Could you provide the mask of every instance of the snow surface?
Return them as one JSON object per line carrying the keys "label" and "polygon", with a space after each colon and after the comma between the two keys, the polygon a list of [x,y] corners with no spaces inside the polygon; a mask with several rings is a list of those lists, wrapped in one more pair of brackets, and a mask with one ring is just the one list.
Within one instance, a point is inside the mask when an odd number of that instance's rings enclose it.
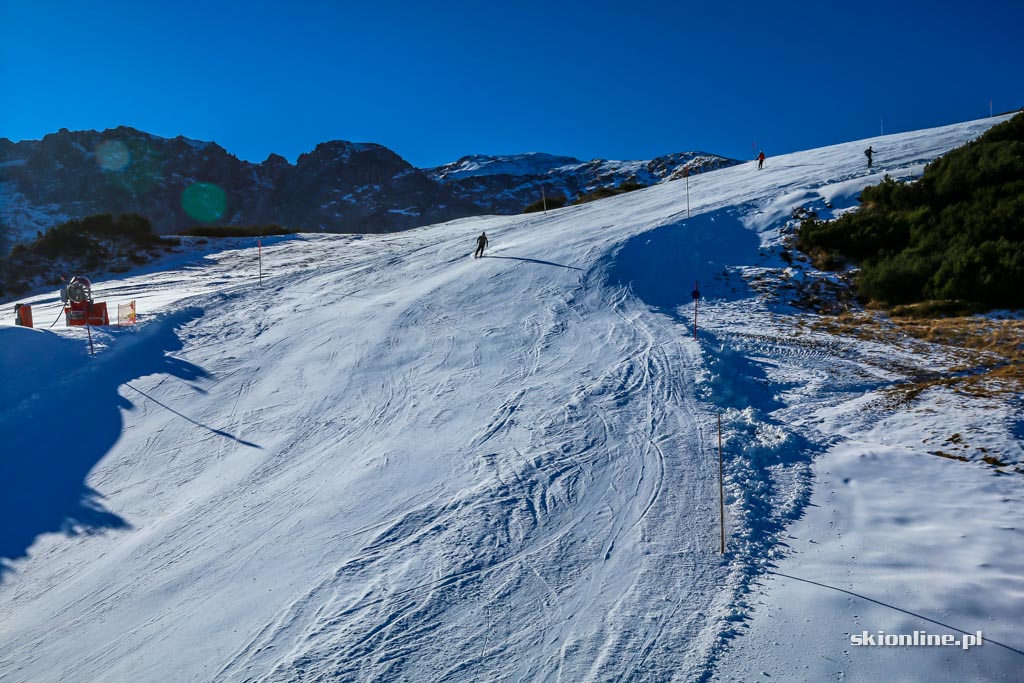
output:
{"label": "snow surface", "polygon": [[[97,284],[98,299],[139,302],[140,325],[92,331],[99,353],[89,358],[85,330],[0,328],[5,449],[0,461],[0,679],[6,681],[115,680],[570,680],[907,680],[1016,679],[1024,658],[1020,476],[925,454],[937,432],[984,424],[984,443],[1018,460],[1023,432],[1014,402],[952,403],[947,396],[926,396],[920,409],[885,407],[876,399],[914,364],[940,361],[906,349],[794,329],[795,313],[754,288],[756,273],[785,267],[774,252],[795,207],[851,207],[858,191],[884,174],[915,175],[928,160],[980,134],[999,118],[770,158],[762,172],[750,163],[690,178],[690,208],[675,182],[547,214],[469,219],[385,236],[301,235],[263,242],[264,287],[257,287],[254,244]],[[971,650],[850,648],[851,630],[943,629],[937,622],[999,641]],[[728,551],[719,556],[716,422],[724,424]],[[58,314],[53,293],[28,299],[42,328]],[[703,291],[700,341],[691,338],[693,280]],[[481,261],[469,257],[481,229],[493,245]],[[866,173],[861,149],[875,145],[878,172]],[[921,422],[927,408],[946,419]]]}

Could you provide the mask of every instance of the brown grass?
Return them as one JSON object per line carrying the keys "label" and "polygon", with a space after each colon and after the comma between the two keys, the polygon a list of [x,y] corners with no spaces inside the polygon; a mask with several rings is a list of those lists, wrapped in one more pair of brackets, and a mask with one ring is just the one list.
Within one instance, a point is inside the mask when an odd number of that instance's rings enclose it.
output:
{"label": "brown grass", "polygon": [[931,386],[950,386],[953,390],[977,396],[991,396],[1024,393],[1024,320],[997,320],[976,316],[966,316],[930,319],[913,317],[889,317],[879,312],[858,311],[845,313],[813,323],[811,329],[881,343],[896,343],[917,340],[951,352],[949,366],[919,373],[908,382],[893,388],[901,402],[910,401]]}
{"label": "brown grass", "polygon": [[941,451],[929,451],[930,454],[946,458],[964,462],[970,462],[969,458],[963,456],[951,454]]}

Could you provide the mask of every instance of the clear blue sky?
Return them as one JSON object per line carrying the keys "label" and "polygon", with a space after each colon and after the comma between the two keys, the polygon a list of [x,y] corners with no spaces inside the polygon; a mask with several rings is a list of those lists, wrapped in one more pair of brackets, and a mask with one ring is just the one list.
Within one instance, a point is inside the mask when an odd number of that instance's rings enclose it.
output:
{"label": "clear blue sky", "polygon": [[991,99],[997,112],[1024,106],[1024,4],[1023,0],[802,2],[629,2],[579,1],[449,2],[445,0],[340,2],[179,0],[175,2],[0,0],[0,138],[37,139],[60,128],[97,129],[128,125],[161,135],[213,140],[241,158],[260,162],[272,151],[291,159],[328,139],[379,142],[418,166],[437,165],[471,153],[493,154],[540,151],[590,158],[635,159],[694,149],[749,159],[753,141],[769,155],[876,135],[882,118],[889,133],[985,117]]}

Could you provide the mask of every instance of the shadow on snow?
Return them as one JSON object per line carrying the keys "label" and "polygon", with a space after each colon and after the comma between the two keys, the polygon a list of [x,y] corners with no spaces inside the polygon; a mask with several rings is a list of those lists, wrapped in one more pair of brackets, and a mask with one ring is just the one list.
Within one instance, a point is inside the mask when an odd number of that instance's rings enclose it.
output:
{"label": "shadow on snow", "polygon": [[[715,413],[722,413],[727,442],[725,465],[727,480],[726,504],[740,513],[741,525],[733,529],[724,562],[742,561],[737,595],[749,589],[755,577],[766,570],[756,561],[781,542],[781,531],[802,515],[809,498],[811,476],[810,463],[822,448],[771,415],[786,406],[778,395],[794,385],[771,380],[762,361],[730,346],[710,330],[698,330],[707,371],[706,379],[698,385],[698,397]],[[693,281],[698,280],[702,300],[756,302],[757,295],[734,269],[739,266],[757,265],[760,259],[760,236],[740,221],[746,206],[677,221],[638,235],[627,241],[611,258],[607,272],[609,283],[628,287],[637,299],[674,321],[681,336],[692,337]],[[697,680],[708,681],[725,643],[740,633],[739,624],[747,617],[740,609],[719,632],[704,675]],[[801,490],[785,506],[779,506],[778,497],[797,480]]]}
{"label": "shadow on snow", "polygon": [[[119,388],[134,379],[153,374],[164,374],[191,381],[208,375],[202,368],[167,354],[183,348],[174,328],[202,314],[201,309],[191,308],[154,322],[136,331],[118,332],[118,347],[91,359],[83,354],[81,340],[66,339],[45,331],[10,328],[11,333],[0,335],[3,353],[31,357],[35,348],[37,364],[44,366],[48,376],[55,379],[47,388],[40,383],[44,378],[38,370],[28,379],[18,377],[17,368],[4,368],[14,373],[12,384],[28,382],[28,396],[11,396],[0,422],[5,444],[0,459],[0,584],[13,561],[27,556],[29,548],[40,534],[58,532],[72,535],[97,533],[107,529],[130,529],[129,522],[104,507],[101,494],[84,483],[90,472],[120,438],[123,427],[121,409],[131,409],[134,405],[119,394]],[[232,435],[210,430],[236,440]],[[29,399],[15,406],[17,399]]]}
{"label": "shadow on snow", "polygon": [[485,255],[481,258],[496,259],[515,260],[525,262],[553,266],[575,270],[582,270],[581,268],[537,259],[521,257],[507,256],[489,256]]}

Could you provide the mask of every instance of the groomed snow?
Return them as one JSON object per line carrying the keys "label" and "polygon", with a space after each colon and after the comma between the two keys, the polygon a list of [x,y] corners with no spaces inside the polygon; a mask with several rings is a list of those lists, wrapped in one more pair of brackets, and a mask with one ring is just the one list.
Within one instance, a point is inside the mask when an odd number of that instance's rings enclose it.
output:
{"label": "groomed snow", "polygon": [[[905,681],[977,674],[1011,681],[1024,661],[1016,651],[987,646],[964,652],[849,651],[849,630],[912,626],[914,613],[1020,648],[1020,478],[977,465],[917,455],[911,427],[891,430],[889,448],[880,448],[871,424],[887,415],[861,406],[899,374],[865,360],[878,351],[819,333],[796,339],[787,310],[759,295],[742,275],[774,263],[780,229],[798,205],[849,207],[860,188],[887,173],[913,176],[928,160],[980,134],[999,118],[769,158],[764,171],[748,163],[690,179],[690,217],[678,182],[540,215],[468,219],[387,236],[302,235],[264,243],[264,286],[257,288],[255,246],[200,256],[175,268],[97,283],[98,299],[139,302],[140,326],[93,331],[99,352],[89,359],[84,330],[0,328],[5,452],[0,458],[0,679],[8,681],[109,680],[567,680],[821,680],[819,674],[869,681],[894,670]],[[950,514],[936,496],[924,507],[902,502],[890,516],[869,508],[890,495],[909,501],[912,477],[963,502]],[[725,425],[728,553],[718,555],[717,414]],[[987,441],[1010,449],[1021,440],[1019,424],[1005,405]],[[968,525],[968,543],[926,521],[968,518],[974,504],[987,508]],[[698,279],[704,296],[700,341],[692,340],[690,291]],[[59,312],[52,294],[29,299],[43,328]],[[485,229],[493,245],[483,260],[471,259],[474,238]],[[816,639],[787,651],[770,642],[809,633]],[[866,174],[861,149],[875,146],[877,173]],[[837,587],[875,598],[867,612]]]}

